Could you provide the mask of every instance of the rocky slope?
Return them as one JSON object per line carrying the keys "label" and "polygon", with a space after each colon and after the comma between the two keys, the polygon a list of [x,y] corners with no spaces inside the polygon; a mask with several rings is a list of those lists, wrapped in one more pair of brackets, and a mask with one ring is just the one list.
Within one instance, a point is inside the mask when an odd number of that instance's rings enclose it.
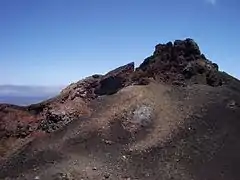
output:
{"label": "rocky slope", "polygon": [[190,38],[164,44],[158,44],[155,48],[154,54],[145,59],[139,67],[135,68],[133,63],[120,67],[104,75],[94,75],[72,84],[67,87],[57,96],[41,103],[23,107],[4,105],[0,105],[0,163],[1,167],[0,174],[0,179],[129,179],[187,179],[212,179],[240,179],[240,174],[237,169],[240,164],[240,157],[237,153],[240,149],[240,143],[238,142],[240,125],[240,82],[227,74],[218,70],[218,65],[207,59],[201,52],[196,42]]}

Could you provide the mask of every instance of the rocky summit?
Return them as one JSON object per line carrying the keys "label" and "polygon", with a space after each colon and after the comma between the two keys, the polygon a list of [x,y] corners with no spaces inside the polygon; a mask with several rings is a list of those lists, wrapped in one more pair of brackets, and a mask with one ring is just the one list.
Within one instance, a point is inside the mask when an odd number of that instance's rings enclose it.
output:
{"label": "rocky summit", "polygon": [[22,107],[8,104],[0,104],[0,179],[12,180],[31,179],[54,180],[58,179],[71,180],[99,179],[126,180],[171,180],[240,180],[240,173],[238,169],[240,165],[240,144],[239,140],[240,136],[240,81],[224,72],[219,71],[218,65],[207,58],[201,51],[197,43],[192,39],[180,40],[156,45],[153,54],[144,60],[138,68],[132,63],[122,66],[104,75],[93,75],[70,85],[61,91],[60,95],[40,103]]}

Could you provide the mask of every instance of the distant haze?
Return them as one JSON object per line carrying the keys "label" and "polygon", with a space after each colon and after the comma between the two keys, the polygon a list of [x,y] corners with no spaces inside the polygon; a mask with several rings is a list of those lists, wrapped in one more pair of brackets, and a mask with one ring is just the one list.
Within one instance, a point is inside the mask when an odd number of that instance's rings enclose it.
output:
{"label": "distant haze", "polygon": [[61,91],[62,87],[56,87],[36,86],[26,86],[6,85],[0,85],[0,103],[6,103],[18,105],[27,105],[40,102],[49,98],[56,96]]}

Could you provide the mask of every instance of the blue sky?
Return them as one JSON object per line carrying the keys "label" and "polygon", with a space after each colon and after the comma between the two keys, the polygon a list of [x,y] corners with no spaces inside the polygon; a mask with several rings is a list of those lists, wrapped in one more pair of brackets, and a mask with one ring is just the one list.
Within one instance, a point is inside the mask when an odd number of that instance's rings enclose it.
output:
{"label": "blue sky", "polygon": [[65,85],[78,80],[86,76],[97,73],[104,73],[116,67],[133,61],[139,64],[146,57],[152,54],[154,47],[157,43],[163,43],[177,39],[182,39],[189,37],[194,38],[201,48],[202,52],[211,60],[218,63],[221,69],[228,72],[236,77],[240,78],[240,63],[239,59],[240,55],[240,19],[240,1],[236,0],[131,0],[12,0],[0,0],[0,84],[39,85]]}

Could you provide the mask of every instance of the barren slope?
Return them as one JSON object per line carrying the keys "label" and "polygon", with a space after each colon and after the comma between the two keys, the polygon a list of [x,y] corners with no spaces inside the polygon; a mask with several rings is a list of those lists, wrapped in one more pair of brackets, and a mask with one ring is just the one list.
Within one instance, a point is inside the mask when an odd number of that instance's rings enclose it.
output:
{"label": "barren slope", "polygon": [[240,101],[239,94],[233,93],[224,87],[215,88],[203,85],[197,85],[190,87],[172,87],[154,83],[146,86],[130,86],[111,96],[100,98],[93,102],[93,106],[100,107],[93,113],[91,117],[80,119],[69,124],[65,129],[34,141],[23,149],[21,153],[13,156],[6,167],[1,169],[1,177],[11,177],[15,179],[33,179],[38,176],[42,179],[53,179],[58,174],[63,173],[74,179],[100,179],[108,177],[108,179],[200,179],[238,179],[240,175],[237,168],[240,164],[240,158],[238,154],[240,147],[239,141],[240,115],[239,107]]}

